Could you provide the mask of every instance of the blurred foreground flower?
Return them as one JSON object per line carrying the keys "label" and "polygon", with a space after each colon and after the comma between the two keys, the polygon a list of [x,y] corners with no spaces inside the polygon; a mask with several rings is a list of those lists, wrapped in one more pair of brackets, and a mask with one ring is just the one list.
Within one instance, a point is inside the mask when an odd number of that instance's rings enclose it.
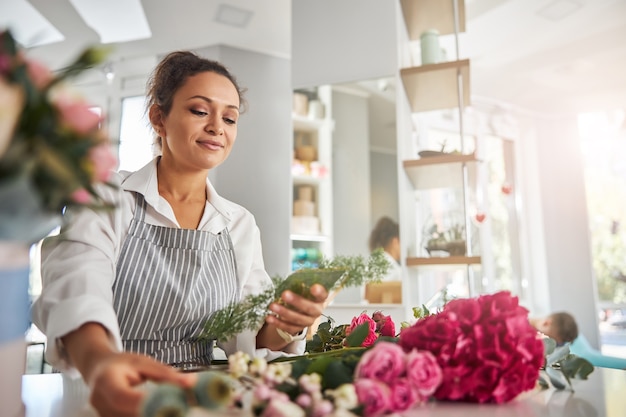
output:
{"label": "blurred foreground flower", "polygon": [[0,239],[28,243],[39,240],[60,224],[63,211],[69,205],[85,205],[101,208],[111,207],[99,197],[94,187],[98,183],[107,183],[110,172],[117,164],[106,135],[100,128],[102,117],[92,111],[89,104],[70,92],[64,81],[100,63],[105,56],[106,50],[95,48],[88,49],[68,66],[55,75],[43,65],[26,57],[9,31],[0,32]]}

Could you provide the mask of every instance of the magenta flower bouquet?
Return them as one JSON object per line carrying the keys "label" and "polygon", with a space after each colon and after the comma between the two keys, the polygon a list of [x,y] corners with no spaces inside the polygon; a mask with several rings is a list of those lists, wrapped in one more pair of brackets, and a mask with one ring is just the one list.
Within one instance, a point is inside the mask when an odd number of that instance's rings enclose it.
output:
{"label": "magenta flower bouquet", "polygon": [[399,337],[399,344],[407,351],[415,349],[431,352],[437,359],[443,375],[441,384],[433,394],[437,400],[453,400],[484,403],[503,403],[511,400],[521,393],[535,387],[544,361],[544,344],[528,321],[528,311],[518,304],[518,298],[507,292],[500,292],[492,295],[484,295],[477,298],[451,300],[447,303],[441,312],[418,320],[413,326],[403,329]]}

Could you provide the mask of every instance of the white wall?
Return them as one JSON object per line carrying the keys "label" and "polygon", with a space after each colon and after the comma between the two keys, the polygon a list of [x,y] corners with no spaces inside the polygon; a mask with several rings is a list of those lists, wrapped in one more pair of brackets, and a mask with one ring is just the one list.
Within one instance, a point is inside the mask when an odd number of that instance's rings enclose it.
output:
{"label": "white wall", "polygon": [[292,0],[292,59],[293,87],[297,88],[339,83],[387,76],[397,73],[395,3],[387,0]]}
{"label": "white wall", "polygon": [[201,55],[218,60],[228,67],[237,78],[238,83],[247,90],[245,96],[248,102],[248,109],[239,120],[238,137],[230,157],[210,175],[217,190],[221,195],[247,208],[255,217],[261,232],[265,265],[269,274],[285,276],[290,270],[290,243],[289,239],[291,188],[292,127],[290,118],[292,103],[292,96],[290,84],[290,61],[285,59],[223,46],[217,46],[196,51]]}

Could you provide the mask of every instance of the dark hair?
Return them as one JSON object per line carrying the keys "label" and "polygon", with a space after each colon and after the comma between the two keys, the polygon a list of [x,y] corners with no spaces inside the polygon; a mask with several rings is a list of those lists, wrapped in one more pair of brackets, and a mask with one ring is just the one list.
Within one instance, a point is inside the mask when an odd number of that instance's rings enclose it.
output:
{"label": "dark hair", "polygon": [[388,245],[393,238],[399,237],[399,225],[395,221],[388,217],[385,216],[379,219],[371,233],[369,239],[369,247],[370,251],[374,251],[376,249],[381,247],[384,248]]}
{"label": "dark hair", "polygon": [[[201,57],[190,51],[174,51],[165,56],[155,68],[149,78],[147,84],[147,95],[146,110],[149,110],[153,105],[157,105],[165,116],[169,113],[172,106],[174,94],[178,91],[188,78],[202,72],[213,72],[223,76],[232,82],[238,93],[240,104],[240,112],[243,113],[247,104],[243,96],[245,90],[240,87],[235,78],[224,65],[218,62]],[[156,140],[160,142],[160,136]]]}
{"label": "dark hair", "polygon": [[551,313],[552,323],[552,327],[554,331],[556,337],[559,344],[571,342],[578,337],[578,327],[576,322],[573,316],[566,312],[557,312],[552,314]]}

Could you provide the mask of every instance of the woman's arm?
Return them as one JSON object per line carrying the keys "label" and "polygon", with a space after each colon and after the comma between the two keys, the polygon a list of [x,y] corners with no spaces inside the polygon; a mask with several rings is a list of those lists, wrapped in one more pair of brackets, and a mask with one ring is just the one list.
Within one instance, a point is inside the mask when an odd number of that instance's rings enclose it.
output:
{"label": "woman's arm", "polygon": [[91,390],[90,402],[96,409],[101,417],[134,417],[139,415],[141,405],[146,392],[138,387],[148,380],[160,382],[167,382],[186,387],[191,387],[196,381],[195,375],[179,373],[171,367],[156,361],[148,356],[128,353],[119,352],[112,342],[107,330],[101,325],[93,322],[89,322],[61,338],[64,348],[69,360],[81,374]]}

